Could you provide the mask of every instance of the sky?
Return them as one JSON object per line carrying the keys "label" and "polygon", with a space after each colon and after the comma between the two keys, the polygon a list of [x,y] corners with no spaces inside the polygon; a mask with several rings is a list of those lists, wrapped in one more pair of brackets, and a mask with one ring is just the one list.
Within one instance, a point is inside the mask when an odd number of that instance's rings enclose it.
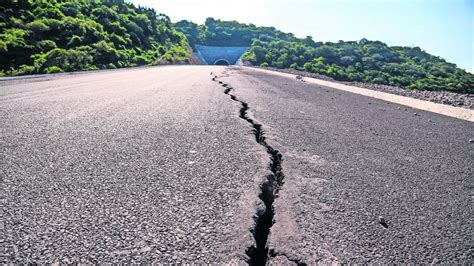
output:
{"label": "sky", "polygon": [[225,20],[234,20],[244,23],[252,23],[258,26],[272,26],[284,32],[291,32],[298,37],[313,36],[315,41],[336,41],[341,40],[352,41],[364,38],[371,40],[380,40],[390,45],[411,46],[418,46],[429,53],[442,57],[448,61],[456,64],[460,67],[474,73],[474,0],[129,0],[137,5],[152,7],[158,12],[168,15],[173,22],[185,19],[201,24],[209,17]]}

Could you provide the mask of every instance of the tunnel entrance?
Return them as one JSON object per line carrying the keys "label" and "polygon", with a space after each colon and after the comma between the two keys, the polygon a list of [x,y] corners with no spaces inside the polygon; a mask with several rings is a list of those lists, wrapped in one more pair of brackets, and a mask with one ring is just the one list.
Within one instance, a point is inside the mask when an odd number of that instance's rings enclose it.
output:
{"label": "tunnel entrance", "polygon": [[194,48],[196,56],[201,62],[202,64],[215,65],[222,65],[226,66],[231,65],[235,65],[246,51],[247,51],[248,47],[228,46],[207,46],[196,44]]}
{"label": "tunnel entrance", "polygon": [[214,64],[215,65],[220,65],[229,66],[230,64],[227,60],[223,59],[221,59],[217,60]]}

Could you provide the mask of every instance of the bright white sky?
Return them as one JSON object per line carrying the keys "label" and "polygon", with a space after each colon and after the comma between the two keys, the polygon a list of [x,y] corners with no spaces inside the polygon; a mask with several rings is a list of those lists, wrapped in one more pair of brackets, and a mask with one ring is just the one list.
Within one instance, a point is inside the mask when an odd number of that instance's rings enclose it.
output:
{"label": "bright white sky", "polygon": [[474,73],[474,0],[129,0],[138,5],[153,7],[157,12],[167,14],[173,22],[185,19],[201,24],[209,17],[225,20],[236,20],[243,23],[252,23],[258,26],[273,26],[281,31],[294,33],[298,37],[309,35],[313,36],[315,41],[357,40],[364,38],[383,41],[391,45],[418,46],[427,51]]}

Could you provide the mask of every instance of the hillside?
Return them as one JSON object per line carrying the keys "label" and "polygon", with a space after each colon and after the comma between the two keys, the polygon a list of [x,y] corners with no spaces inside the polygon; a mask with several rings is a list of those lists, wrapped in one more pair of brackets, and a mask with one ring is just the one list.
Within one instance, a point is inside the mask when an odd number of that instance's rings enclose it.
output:
{"label": "hillside", "polygon": [[412,47],[389,46],[382,42],[363,39],[357,42],[319,43],[310,46],[297,42],[287,42],[282,40],[266,41],[255,40],[243,58],[255,65],[268,66],[279,68],[290,68],[325,75],[341,81],[355,81],[404,87],[408,89],[416,89],[440,91],[444,90],[465,93],[474,93],[474,76],[439,57],[431,55],[417,47]]}
{"label": "hillside", "polygon": [[178,22],[174,24],[177,30],[184,33],[188,39],[190,45],[203,44],[213,46],[250,46],[254,39],[259,39],[264,41],[268,41],[278,39],[288,41],[299,41],[290,33],[284,33],[272,27],[258,27],[252,24],[245,24],[234,21],[223,21],[212,18],[207,18],[204,25],[199,25],[190,21],[184,20]]}
{"label": "hillside", "polygon": [[15,1],[2,1],[0,8],[0,75],[15,75],[41,73],[52,73],[69,71],[127,67],[151,64],[185,62],[190,58],[188,42],[183,34],[174,30],[168,17],[162,14],[157,14],[153,9],[137,7],[123,0],[105,1],[89,1],[85,0],[69,1],[62,0],[44,1],[21,0]]}
{"label": "hillside", "polygon": [[244,24],[233,21],[224,21],[208,18],[203,26],[187,21],[181,21],[175,24],[176,29],[184,33],[191,44],[234,46],[250,46],[243,59],[254,65],[275,67],[281,69],[290,68],[328,76],[340,81],[352,81],[397,86],[409,89],[415,89],[437,91],[448,91],[464,93],[474,93],[474,76],[439,57],[429,54],[418,47],[389,46],[382,42],[363,39],[359,41],[340,41],[336,43],[328,42],[315,42],[311,36],[300,39],[289,33],[284,33],[271,27],[260,27],[250,24]]}

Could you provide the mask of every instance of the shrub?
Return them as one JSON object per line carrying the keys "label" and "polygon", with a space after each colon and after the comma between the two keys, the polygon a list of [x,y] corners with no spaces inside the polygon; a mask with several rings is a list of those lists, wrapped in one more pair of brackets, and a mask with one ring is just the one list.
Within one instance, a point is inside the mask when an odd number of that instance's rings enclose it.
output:
{"label": "shrub", "polygon": [[18,69],[11,72],[12,75],[23,75],[34,74],[35,72],[35,68],[33,66],[23,65]]}
{"label": "shrub", "polygon": [[36,21],[31,22],[26,25],[27,28],[32,31],[36,34],[42,32],[47,31],[50,29],[48,25],[46,25],[43,21],[39,20],[34,20]]}
{"label": "shrub", "polygon": [[57,47],[55,42],[51,40],[42,40],[37,43],[36,46],[40,51],[45,52],[49,51]]}
{"label": "shrub", "polygon": [[61,69],[61,68],[57,66],[53,66],[48,68],[44,71],[48,74],[59,73],[61,73],[65,71]]}
{"label": "shrub", "polygon": [[146,65],[151,63],[151,61],[147,58],[144,56],[135,56],[134,58],[134,62],[138,65]]}
{"label": "shrub", "polygon": [[80,46],[82,44],[83,40],[82,38],[76,35],[74,35],[67,44],[68,47],[73,47]]}

